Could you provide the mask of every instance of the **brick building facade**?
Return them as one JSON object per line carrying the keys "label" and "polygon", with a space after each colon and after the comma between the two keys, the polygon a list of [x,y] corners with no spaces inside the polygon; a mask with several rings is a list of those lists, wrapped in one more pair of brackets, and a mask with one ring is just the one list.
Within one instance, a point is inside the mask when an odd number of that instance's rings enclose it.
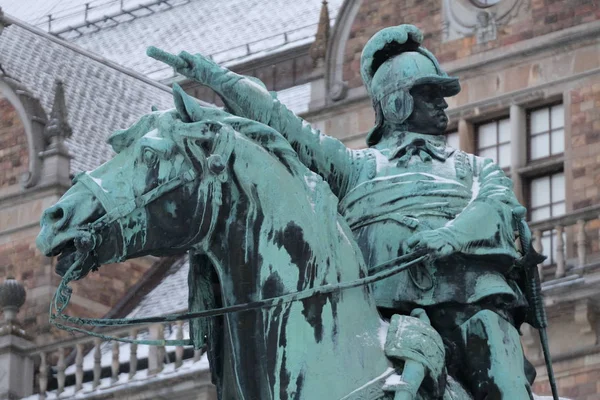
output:
{"label": "brick building facade", "polygon": [[[365,135],[374,123],[373,110],[359,74],[361,50],[368,39],[383,27],[407,23],[417,25],[425,34],[425,46],[433,52],[449,74],[460,77],[462,92],[449,100],[448,141],[466,151],[494,158],[513,180],[517,197],[528,209],[536,246],[550,257],[540,268],[550,321],[549,333],[560,395],[579,400],[600,399],[600,346],[598,342],[600,287],[600,108],[600,3],[594,0],[402,0],[349,0],[329,2],[328,9],[297,25],[293,33],[312,23],[310,40],[291,41],[292,32],[273,31],[269,41],[283,34],[285,41],[273,49],[252,51],[258,40],[230,44],[248,49],[245,54],[221,57],[229,48],[214,49],[215,58],[240,73],[256,76],[315,127],[354,148],[363,147]],[[141,70],[135,73],[114,65],[122,64],[135,69],[146,45],[142,37],[151,18],[162,18],[169,25],[168,11],[158,10],[153,14],[78,35],[68,30],[37,34],[38,45],[58,51],[71,45],[87,48],[77,54],[80,69],[88,68],[103,79],[124,79],[134,83],[140,104],[127,109],[128,117],[113,121],[119,110],[91,103],[81,85],[94,85],[86,80],[76,88],[59,66],[43,80],[17,75],[16,52],[6,41],[26,40],[9,25],[0,36],[0,61],[8,76],[0,75],[0,278],[10,273],[26,285],[28,298],[19,315],[26,331],[35,334],[37,347],[56,341],[62,335],[49,328],[46,311],[57,282],[51,260],[37,253],[34,243],[40,213],[68,187],[68,177],[79,168],[93,168],[108,157],[96,142],[149,110],[150,101],[169,108],[168,88],[148,82],[144,75],[155,77],[168,85],[177,80],[190,93],[203,100],[219,104],[212,92],[177,75],[154,76],[155,71]],[[141,293],[161,279],[166,266],[148,257],[122,265],[106,267],[77,284],[73,313],[90,316],[125,315]],[[43,132],[54,105],[56,79],[65,81],[65,102],[74,137],[64,139],[70,151],[69,157],[45,155],[51,146]],[[523,327],[523,345],[528,356],[538,369],[537,393],[550,393],[536,332]],[[139,55],[126,60],[110,57],[120,52],[110,35],[117,31],[129,38]],[[104,124],[103,129],[86,136],[83,114],[92,115],[95,125]],[[94,91],[106,99],[115,94],[113,89],[99,84]],[[29,66],[40,69],[45,60],[30,60]],[[202,8],[189,8],[188,14],[203,13]],[[184,48],[191,52],[207,52],[201,48]]]}

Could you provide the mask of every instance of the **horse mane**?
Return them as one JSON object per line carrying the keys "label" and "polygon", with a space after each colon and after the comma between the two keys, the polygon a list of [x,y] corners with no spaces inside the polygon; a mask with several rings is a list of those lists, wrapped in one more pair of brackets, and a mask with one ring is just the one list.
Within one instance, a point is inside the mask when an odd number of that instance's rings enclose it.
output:
{"label": "horse mane", "polygon": [[232,116],[218,122],[221,122],[231,126],[234,130],[265,150],[283,164],[290,173],[294,176],[304,176],[314,174],[310,169],[300,162],[296,152],[282,134],[274,129],[262,123],[240,117]]}

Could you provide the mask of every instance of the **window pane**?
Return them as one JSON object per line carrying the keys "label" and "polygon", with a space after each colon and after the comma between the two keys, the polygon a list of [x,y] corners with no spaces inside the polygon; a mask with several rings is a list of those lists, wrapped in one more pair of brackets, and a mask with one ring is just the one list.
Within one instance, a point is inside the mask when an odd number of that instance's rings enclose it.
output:
{"label": "window pane", "polygon": [[531,221],[537,221],[546,219],[551,217],[550,211],[550,206],[546,206],[531,211]]}
{"label": "window pane", "polygon": [[555,217],[560,216],[565,214],[565,203],[563,202],[555,204],[552,205],[552,216]]}
{"label": "window pane", "polygon": [[552,188],[551,199],[552,203],[560,202],[565,200],[565,177],[563,172],[555,174],[554,173],[551,177]]}
{"label": "window pane", "polygon": [[510,167],[511,162],[510,143],[499,146],[499,158],[498,165],[502,168]]}
{"label": "window pane", "polygon": [[480,125],[478,129],[478,148],[481,149],[481,148],[491,146],[497,143],[496,132],[497,127],[495,122],[486,124]]}
{"label": "window pane", "polygon": [[561,104],[555,106],[551,108],[551,128],[554,129],[564,127],[564,106]]}
{"label": "window pane", "polygon": [[549,156],[549,134],[541,134],[531,138],[531,159],[533,160]]}
{"label": "window pane", "polygon": [[550,203],[550,178],[546,176],[539,178],[533,179],[531,182],[531,207],[535,208],[539,206],[546,205]]}
{"label": "window pane", "polygon": [[459,147],[459,137],[458,132],[451,132],[453,133],[448,133],[446,136],[446,142],[448,146],[458,149]]}
{"label": "window pane", "polygon": [[488,158],[492,159],[496,164],[497,162],[496,158],[497,154],[497,148],[495,147],[493,147],[488,149],[482,150],[479,152],[479,156],[484,158]]}
{"label": "window pane", "polygon": [[562,129],[557,129],[559,130],[552,131],[551,134],[551,148],[552,154],[559,154],[564,152],[564,130]]}
{"label": "window pane", "polygon": [[542,254],[548,256],[544,262],[543,261],[543,265],[549,265],[552,263],[552,259],[551,255],[553,254],[552,243],[550,232],[549,230],[548,232],[544,232],[544,234],[541,240],[543,249]]}
{"label": "window pane", "polygon": [[549,129],[549,111],[548,107],[543,109],[538,110],[530,112],[530,133],[533,134],[541,132],[548,131]]}
{"label": "window pane", "polygon": [[509,142],[510,140],[510,123],[509,119],[504,119],[500,121],[499,122],[499,127],[498,125],[499,135],[499,142]]}

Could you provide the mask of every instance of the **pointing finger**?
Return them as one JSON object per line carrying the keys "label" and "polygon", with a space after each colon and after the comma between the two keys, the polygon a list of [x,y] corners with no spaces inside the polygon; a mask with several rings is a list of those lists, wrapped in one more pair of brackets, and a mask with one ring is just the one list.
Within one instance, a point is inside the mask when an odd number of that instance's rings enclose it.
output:
{"label": "pointing finger", "polygon": [[188,67],[188,63],[180,57],[167,52],[153,46],[149,46],[146,51],[146,54],[150,57],[167,64],[177,69],[185,68]]}

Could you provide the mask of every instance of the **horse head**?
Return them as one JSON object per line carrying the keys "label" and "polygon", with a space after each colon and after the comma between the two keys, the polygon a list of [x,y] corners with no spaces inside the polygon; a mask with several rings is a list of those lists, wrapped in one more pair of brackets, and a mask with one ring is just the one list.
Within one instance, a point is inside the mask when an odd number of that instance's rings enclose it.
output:
{"label": "horse head", "polygon": [[97,266],[149,254],[156,255],[178,254],[202,245],[214,228],[221,199],[221,186],[228,178],[229,159],[233,149],[236,133],[231,126],[213,121],[226,114],[220,110],[202,107],[177,86],[174,90],[175,109],[145,115],[128,129],[117,131],[109,137],[108,142],[116,153],[115,157],[93,170],[75,175],[72,186],[55,205],[44,211],[41,220],[41,230],[37,239],[38,248],[48,256],[58,256],[56,271],[62,276],[77,260],[80,264],[76,273],[78,280]]}

